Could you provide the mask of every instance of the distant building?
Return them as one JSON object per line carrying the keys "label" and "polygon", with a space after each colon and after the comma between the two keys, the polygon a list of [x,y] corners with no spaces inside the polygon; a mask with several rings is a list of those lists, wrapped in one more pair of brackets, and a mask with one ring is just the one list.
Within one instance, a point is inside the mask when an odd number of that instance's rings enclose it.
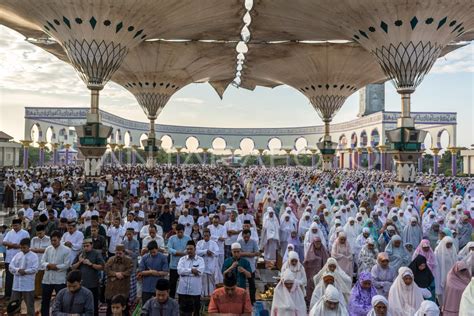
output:
{"label": "distant building", "polygon": [[461,155],[463,159],[463,173],[468,175],[470,176],[474,174],[474,145],[472,149],[461,150]]}
{"label": "distant building", "polygon": [[22,145],[16,142],[12,141],[13,137],[7,134],[0,130],[0,167],[18,167],[20,164],[20,153],[22,149]]}

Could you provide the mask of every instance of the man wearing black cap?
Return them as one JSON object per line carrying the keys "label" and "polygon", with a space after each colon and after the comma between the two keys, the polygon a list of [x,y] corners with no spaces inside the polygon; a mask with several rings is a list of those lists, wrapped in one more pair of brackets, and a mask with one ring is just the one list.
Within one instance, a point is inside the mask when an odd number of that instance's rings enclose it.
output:
{"label": "man wearing black cap", "polygon": [[[31,243],[31,251],[36,254],[40,263],[43,255],[47,247],[51,245],[50,237],[45,235],[45,226],[41,224],[36,227],[36,236],[32,238]],[[40,266],[37,274],[35,280],[35,296],[37,297],[41,296],[41,283],[43,278],[44,272],[44,268]]]}
{"label": "man wearing black cap", "polygon": [[237,287],[237,279],[235,274],[227,274],[224,278],[224,287],[219,288],[214,291],[211,297],[208,309],[208,314],[228,314],[247,315],[251,315],[252,311],[252,306],[248,292],[244,289]]}
{"label": "man wearing black cap", "polygon": [[52,311],[52,315],[72,315],[70,314],[89,316],[93,316],[95,307],[93,304],[94,300],[91,291],[81,285],[82,277],[81,272],[77,270],[70,272],[67,276],[67,287],[59,291],[56,297]]}
{"label": "man wearing black cap", "polygon": [[20,252],[20,241],[25,238],[29,238],[30,236],[26,230],[21,229],[21,219],[12,219],[12,229],[6,235],[3,240],[3,244],[6,248],[5,267],[6,272],[5,289],[5,298],[9,300],[11,296],[11,292],[13,281],[13,274],[10,273],[9,269],[9,265],[11,261],[16,254]]}
{"label": "man wearing black cap", "polygon": [[141,316],[174,316],[179,315],[179,307],[177,302],[173,299],[169,297],[170,285],[168,279],[159,279],[156,284],[155,296],[147,301],[142,308]]}
{"label": "man wearing black cap", "polygon": [[141,261],[140,261],[138,277],[143,280],[142,285],[142,302],[143,304],[154,295],[154,289],[155,284],[159,279],[167,276],[169,269],[167,257],[160,253],[159,252],[158,245],[156,241],[152,240],[147,245],[148,253],[143,256]]}

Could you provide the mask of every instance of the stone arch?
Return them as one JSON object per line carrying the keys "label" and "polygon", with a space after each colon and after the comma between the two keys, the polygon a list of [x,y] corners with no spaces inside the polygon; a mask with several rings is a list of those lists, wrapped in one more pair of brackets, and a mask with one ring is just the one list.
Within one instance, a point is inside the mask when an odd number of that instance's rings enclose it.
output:
{"label": "stone arch", "polygon": [[58,131],[58,142],[63,143],[67,143],[69,138],[69,130],[64,127]]}
{"label": "stone arch", "polygon": [[52,144],[57,142],[57,134],[55,129],[52,125],[48,127],[46,133],[46,142]]}
{"label": "stone arch", "polygon": [[358,145],[358,140],[357,133],[355,132],[353,132],[351,136],[351,148],[356,148]]}
{"label": "stone arch", "polygon": [[345,135],[346,134],[341,134],[338,141],[338,148],[341,149],[345,149],[347,146],[347,139]]}
{"label": "stone arch", "polygon": [[375,147],[379,145],[380,143],[380,134],[377,128],[375,128],[371,131],[370,142],[371,147]]}
{"label": "stone arch", "polygon": [[212,140],[211,145],[211,147],[213,151],[223,151],[226,149],[227,143],[225,139],[221,137],[216,137]]}
{"label": "stone arch", "polygon": [[39,123],[35,123],[31,126],[30,131],[30,139],[35,143],[37,143],[43,139],[43,132],[40,124]]}
{"label": "stone arch", "polygon": [[68,143],[72,145],[73,144],[77,141],[77,135],[76,130],[74,126],[70,126],[69,128],[68,126]]}
{"label": "stone arch", "polygon": [[125,146],[130,147],[133,143],[133,138],[131,133],[129,130],[125,132],[123,139],[123,143]]}
{"label": "stone arch", "polygon": [[[115,129],[112,127],[111,133],[107,140],[107,143],[115,143]],[[140,144],[141,146],[141,143]]]}
{"label": "stone arch", "polygon": [[450,146],[449,145],[451,140],[451,135],[450,135],[448,130],[446,129],[440,129],[442,130],[438,131],[436,139],[436,146],[441,149],[445,149]]}
{"label": "stone arch", "polygon": [[197,152],[200,146],[199,140],[197,137],[193,136],[190,136],[186,138],[185,143],[186,147],[185,147],[188,152]]}
{"label": "stone arch", "polygon": [[294,149],[297,153],[304,152],[305,152],[308,146],[308,141],[305,136],[301,136],[297,138],[296,137],[294,144]]}
{"label": "stone arch", "polygon": [[115,134],[115,142],[118,144],[122,144],[122,134],[121,129],[117,129],[114,134]]}
{"label": "stone arch", "polygon": [[139,144],[140,148],[144,149],[143,141],[147,140],[148,138],[148,137],[147,133],[143,133],[140,135]]}
{"label": "stone arch", "polygon": [[173,138],[169,135],[165,134],[160,138],[161,142],[161,146],[159,146],[165,150],[168,150],[172,148],[174,144]]}
{"label": "stone arch", "polygon": [[254,152],[255,148],[255,143],[253,139],[249,137],[246,137],[242,138],[239,144],[240,145],[241,155],[250,154],[251,154]]}
{"label": "stone arch", "polygon": [[433,140],[432,134],[428,132],[421,146],[423,146],[421,147],[427,150],[430,150],[432,148],[433,144],[432,140]]}
{"label": "stone arch", "polygon": [[273,138],[268,139],[267,146],[269,153],[274,154],[278,154],[282,149],[282,142],[280,138],[276,137],[271,137]]}
{"label": "stone arch", "polygon": [[360,138],[359,143],[360,147],[366,147],[368,144],[368,139],[367,132],[364,130],[363,130],[360,135]]}

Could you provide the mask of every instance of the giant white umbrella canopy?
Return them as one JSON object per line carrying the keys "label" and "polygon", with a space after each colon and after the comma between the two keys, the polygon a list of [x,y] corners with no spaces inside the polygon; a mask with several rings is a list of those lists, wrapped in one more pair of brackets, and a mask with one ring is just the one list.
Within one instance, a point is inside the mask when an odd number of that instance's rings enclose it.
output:
{"label": "giant white umbrella canopy", "polygon": [[135,96],[140,106],[150,121],[150,137],[154,137],[154,123],[157,118],[173,94],[183,87],[193,82],[205,82],[213,79],[221,80],[235,75],[235,43],[190,41],[186,42],[155,41],[143,43],[131,50],[119,69],[111,79],[121,85]]}
{"label": "giant white umbrella canopy", "polygon": [[[256,0],[251,13],[253,17],[250,27],[253,41],[282,40],[354,40],[373,54],[388,77],[392,79],[399,93],[408,95],[413,92],[431,68],[444,49],[449,43],[474,39],[474,0],[416,0],[412,1],[400,0],[341,0],[337,1],[327,0],[310,1],[302,0]],[[402,116],[410,114],[409,97],[402,111]]]}
{"label": "giant white umbrella canopy", "polygon": [[146,39],[160,38],[212,39],[229,38],[238,39],[243,22],[244,6],[241,0],[222,1],[218,0],[185,0],[181,1],[169,0],[1,0],[0,5],[0,22],[23,32],[27,31],[33,34],[42,31],[55,40],[63,47],[71,63],[87,86],[94,91],[90,110],[98,116],[98,93],[120,66],[128,51]]}
{"label": "giant white umbrella canopy", "polygon": [[249,44],[246,63],[242,72],[242,81],[251,85],[256,78],[270,82],[289,85],[305,95],[325,124],[325,140],[330,142],[329,125],[348,97],[356,91],[367,84],[385,81],[386,77],[372,56],[358,44],[354,43],[337,44],[333,43],[319,43],[315,44],[303,43],[293,43],[289,42],[277,44]]}

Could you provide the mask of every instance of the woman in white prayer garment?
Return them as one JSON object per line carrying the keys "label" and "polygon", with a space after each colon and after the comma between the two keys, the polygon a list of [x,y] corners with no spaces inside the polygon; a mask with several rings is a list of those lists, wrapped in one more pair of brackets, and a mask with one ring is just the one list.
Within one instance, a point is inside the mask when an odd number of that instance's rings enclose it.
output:
{"label": "woman in white prayer garment", "polygon": [[304,295],[300,285],[294,273],[287,269],[282,275],[280,280],[276,287],[275,287],[271,311],[271,316],[306,316],[307,314],[306,304],[304,299]]}
{"label": "woman in white prayer garment", "polygon": [[322,315],[327,316],[344,316],[349,315],[346,307],[341,298],[339,291],[332,285],[328,285],[325,291],[323,296],[311,309],[309,315],[312,316],[318,316]]}
{"label": "woman in white prayer garment", "polygon": [[414,281],[414,275],[410,268],[406,267],[401,267],[398,272],[398,275],[390,289],[388,298],[389,304],[389,311],[392,316],[413,316],[419,308],[425,297],[429,298],[431,294],[428,290],[419,288],[417,284]]}
{"label": "woman in white prayer garment", "polygon": [[296,280],[300,285],[302,289],[304,294],[305,294],[307,279],[304,267],[301,263],[299,259],[299,254],[294,251],[290,251],[288,255],[288,260],[284,262],[281,268],[281,275],[283,275],[284,274],[286,270],[290,270],[291,272],[295,274],[295,278]]}
{"label": "woman in white prayer garment", "polygon": [[434,272],[436,291],[437,298],[440,304],[443,304],[443,295],[446,283],[447,276],[449,272],[457,260],[457,251],[454,245],[452,237],[445,236],[438,245],[435,249],[434,253],[436,260],[436,268]]}

